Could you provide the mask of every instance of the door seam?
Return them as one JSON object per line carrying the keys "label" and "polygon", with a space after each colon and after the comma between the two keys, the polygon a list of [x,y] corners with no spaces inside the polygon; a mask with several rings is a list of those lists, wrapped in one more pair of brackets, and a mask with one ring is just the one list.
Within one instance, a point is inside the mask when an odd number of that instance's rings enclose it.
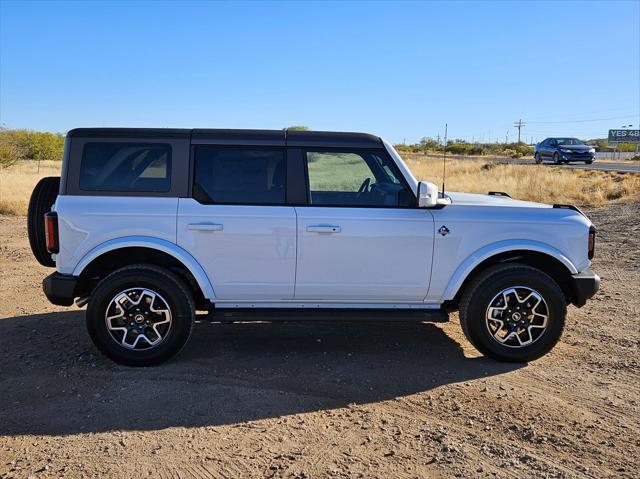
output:
{"label": "door seam", "polygon": [[297,280],[298,262],[299,235],[298,220],[298,215],[297,208],[293,207],[295,218],[295,233],[296,231],[295,240],[295,251],[294,274],[294,284],[292,300],[295,299],[296,295]]}

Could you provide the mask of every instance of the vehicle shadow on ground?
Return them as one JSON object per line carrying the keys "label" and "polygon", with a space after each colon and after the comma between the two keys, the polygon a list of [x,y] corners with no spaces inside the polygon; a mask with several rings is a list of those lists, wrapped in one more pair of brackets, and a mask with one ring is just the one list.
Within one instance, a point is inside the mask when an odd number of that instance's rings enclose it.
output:
{"label": "vehicle shadow on ground", "polygon": [[0,320],[0,435],[31,434],[57,435],[122,430],[155,430],[178,426],[184,427],[221,425],[341,407],[354,403],[371,403],[431,390],[442,385],[505,373],[524,365],[499,363],[485,358],[465,358],[459,344],[450,338],[436,325],[424,323],[242,323],[236,324],[198,323],[188,344],[181,354],[164,365],[152,368],[129,368],[116,365],[99,354],[90,341],[84,327],[83,311],[17,317]]}

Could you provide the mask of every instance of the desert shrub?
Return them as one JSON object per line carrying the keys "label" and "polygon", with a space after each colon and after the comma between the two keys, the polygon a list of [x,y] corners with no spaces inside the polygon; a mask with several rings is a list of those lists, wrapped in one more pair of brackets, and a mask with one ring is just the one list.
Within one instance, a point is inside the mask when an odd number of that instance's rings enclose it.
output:
{"label": "desert shrub", "polygon": [[0,130],[0,168],[6,168],[16,163],[20,160],[24,159],[23,151],[16,143],[11,136],[4,130]]}
{"label": "desert shrub", "polygon": [[11,165],[20,160],[45,161],[59,161],[62,159],[64,146],[64,138],[62,135],[48,132],[38,132],[26,130],[12,130],[4,128],[0,130],[0,163],[3,167]]}
{"label": "desert shrub", "polygon": [[24,153],[24,158],[28,160],[41,161],[58,161],[62,160],[64,145],[64,138],[62,135],[48,132],[39,132],[24,130],[10,130],[15,141]]}
{"label": "desert shrub", "polygon": [[534,147],[526,144],[524,143],[515,143],[510,147],[513,149],[517,152],[519,156],[516,157],[529,156],[533,156],[534,151]]}
{"label": "desert shrub", "polygon": [[484,148],[480,145],[475,145],[467,143],[452,143],[447,146],[446,150],[452,154],[463,155],[472,155],[476,156],[484,154]]}
{"label": "desert shrub", "polygon": [[398,144],[393,147],[399,152],[415,152],[416,150],[415,145],[410,145]]}
{"label": "desert shrub", "polygon": [[500,153],[503,155],[512,158],[519,158],[523,155],[522,154],[516,150],[508,148],[506,148]]}

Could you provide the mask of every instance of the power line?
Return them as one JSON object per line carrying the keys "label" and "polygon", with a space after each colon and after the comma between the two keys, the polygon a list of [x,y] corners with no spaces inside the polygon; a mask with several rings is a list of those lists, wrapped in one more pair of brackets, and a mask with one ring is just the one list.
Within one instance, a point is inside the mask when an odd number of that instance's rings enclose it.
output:
{"label": "power line", "polygon": [[614,108],[602,110],[582,111],[584,112],[567,114],[553,115],[559,119],[566,118],[570,119],[572,117],[581,117],[594,115],[607,114],[621,114],[624,110],[624,114],[628,114],[629,110],[628,106],[623,108]]}
{"label": "power line", "polygon": [[627,115],[629,116],[612,117],[606,118],[592,119],[578,120],[556,121],[530,121],[529,124],[556,124],[577,123],[593,122],[602,121],[622,119],[635,118],[640,117],[640,115]]}

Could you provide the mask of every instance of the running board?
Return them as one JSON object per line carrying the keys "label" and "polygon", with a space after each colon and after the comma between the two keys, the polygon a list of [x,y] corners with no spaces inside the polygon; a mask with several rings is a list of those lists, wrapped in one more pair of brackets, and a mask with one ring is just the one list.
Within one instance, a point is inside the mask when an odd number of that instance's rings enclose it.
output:
{"label": "running board", "polygon": [[447,312],[441,309],[353,309],[349,308],[341,309],[317,308],[240,308],[229,309],[223,308],[214,309],[209,312],[207,319],[211,321],[267,321],[271,322],[282,321],[288,322],[307,321],[386,321],[390,322],[401,321],[426,322],[447,322],[449,318]]}

